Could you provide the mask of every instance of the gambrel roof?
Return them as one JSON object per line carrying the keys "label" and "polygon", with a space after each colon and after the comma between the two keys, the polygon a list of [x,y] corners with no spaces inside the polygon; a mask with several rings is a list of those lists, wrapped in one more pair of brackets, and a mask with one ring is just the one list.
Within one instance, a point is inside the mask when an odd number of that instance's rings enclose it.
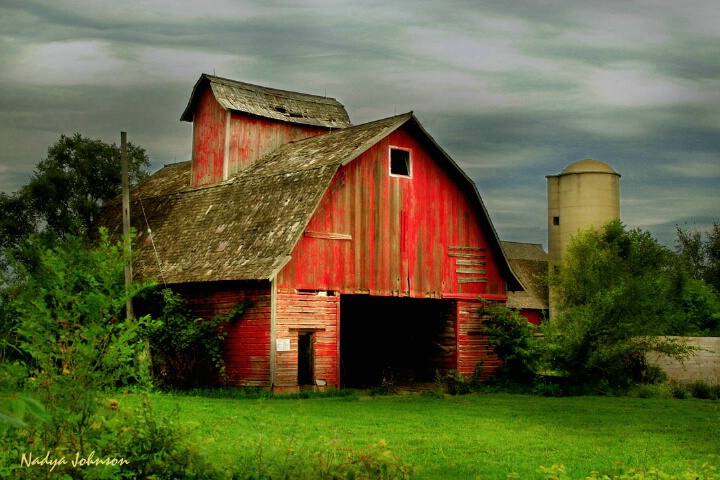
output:
{"label": "gambrel roof", "polygon": [[181,117],[182,121],[192,122],[198,95],[208,84],[218,102],[226,110],[238,111],[261,117],[290,123],[331,128],[343,128],[351,125],[348,115],[343,105],[333,98],[319,96],[264,87],[205,74],[203,74],[195,85],[189,102]]}
{"label": "gambrel roof", "polygon": [[[411,111],[405,114],[335,131],[286,144],[225,182],[216,185],[194,188],[189,187],[190,161],[167,166],[131,192],[133,226],[141,233],[137,239],[139,256],[133,266],[141,275],[152,276],[169,284],[207,281],[272,279],[290,259],[290,254],[304,231],[337,170],[357,157],[395,130],[404,126],[420,137],[457,176],[461,188],[467,189],[484,229],[488,229],[491,245],[498,254],[510,288],[521,289],[504,256],[498,238],[474,184],[424,130]],[[118,236],[122,233],[121,206],[119,198],[106,208],[100,221],[102,225],[116,225],[110,233]],[[145,226],[145,217],[152,231],[152,242]]]}

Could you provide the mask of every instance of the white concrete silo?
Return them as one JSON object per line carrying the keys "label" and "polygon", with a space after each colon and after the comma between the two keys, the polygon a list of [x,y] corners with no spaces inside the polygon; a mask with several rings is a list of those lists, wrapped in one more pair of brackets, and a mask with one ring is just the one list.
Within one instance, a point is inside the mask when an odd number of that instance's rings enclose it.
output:
{"label": "white concrete silo", "polygon": [[586,229],[592,226],[598,230],[608,221],[620,218],[619,175],[610,165],[591,159],[584,159],[571,164],[559,174],[546,176],[548,191],[548,258],[550,266],[558,265],[572,236],[580,229]]}

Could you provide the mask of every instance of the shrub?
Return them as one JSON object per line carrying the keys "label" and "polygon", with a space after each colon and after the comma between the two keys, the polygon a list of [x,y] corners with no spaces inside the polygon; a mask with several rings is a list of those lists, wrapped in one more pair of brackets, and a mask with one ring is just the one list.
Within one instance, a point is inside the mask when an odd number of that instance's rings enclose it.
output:
{"label": "shrub", "polygon": [[671,394],[673,398],[680,399],[685,399],[689,398],[690,394],[686,385],[684,384],[672,382],[670,385]]}
{"label": "shrub", "polygon": [[487,336],[494,352],[502,362],[502,365],[496,374],[497,378],[515,383],[530,384],[535,381],[540,359],[540,349],[534,337],[537,328],[514,310],[488,302],[479,310],[479,314],[485,317],[484,324],[484,332]]}
{"label": "shrub", "polygon": [[546,340],[548,357],[552,368],[573,379],[577,384],[603,391],[624,390],[638,383],[657,380],[656,372],[650,372],[645,353],[656,351],[683,362],[692,349],[671,340],[660,337],[687,320],[677,300],[680,286],[674,267],[676,258],[647,233],[639,230],[628,231],[617,219],[608,223],[599,231],[592,228],[579,233],[573,238],[559,267],[550,273],[549,281],[557,307],[555,316],[542,327]]}
{"label": "shrub", "polygon": [[155,320],[147,331],[152,354],[153,377],[156,385],[166,389],[189,389],[213,386],[225,380],[225,365],[223,359],[223,343],[226,337],[226,325],[237,321],[250,303],[240,302],[227,314],[215,316],[209,319],[198,318],[187,305],[182,297],[167,288],[160,290],[148,290],[141,296],[137,310],[151,314]]}
{"label": "shrub", "polygon": [[696,380],[686,385],[692,397],[699,399],[710,399],[717,400],[719,396],[720,390],[720,385],[711,385],[704,381],[700,380]]}

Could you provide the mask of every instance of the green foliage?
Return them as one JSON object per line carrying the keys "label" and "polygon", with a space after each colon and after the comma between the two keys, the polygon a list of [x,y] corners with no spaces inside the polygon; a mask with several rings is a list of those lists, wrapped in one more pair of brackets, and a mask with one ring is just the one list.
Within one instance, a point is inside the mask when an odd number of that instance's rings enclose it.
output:
{"label": "green foliage", "polygon": [[705,239],[703,241],[703,234],[697,230],[677,228],[676,251],[683,266],[693,279],[703,280],[714,289],[715,293],[720,293],[720,224],[716,220],[709,231],[704,233]]}
{"label": "green foliage", "polygon": [[117,458],[125,458],[129,463],[118,470],[123,478],[175,478],[208,480],[226,478],[223,472],[213,464],[197,443],[190,439],[188,429],[177,422],[177,410],[172,411],[169,415],[159,418],[154,412],[146,397],[139,408],[122,409],[107,424],[108,430],[117,434],[107,438],[107,449]]}
{"label": "green foliage", "polygon": [[[156,417],[147,401],[139,409],[123,409],[115,397],[119,388],[143,389],[149,386],[148,364],[144,356],[144,333],[155,326],[149,318],[123,319],[126,299],[149,285],[139,282],[126,289],[124,282],[125,251],[123,243],[111,244],[102,230],[100,245],[90,248],[78,237],[67,235],[51,248],[41,241],[27,243],[27,248],[33,247],[33,264],[11,263],[12,275],[6,275],[6,291],[13,320],[11,335],[3,331],[6,341],[19,355],[13,359],[7,354],[0,365],[0,392],[24,391],[20,394],[0,393],[0,431],[0,476],[16,478],[143,478],[215,478],[213,469],[187,437],[187,432],[171,419]],[[112,460],[117,464],[82,467],[74,464],[79,459]],[[27,466],[22,459],[27,457],[40,463]],[[47,456],[54,465],[42,464]]]}
{"label": "green foliage", "polygon": [[676,291],[675,304],[677,308],[677,314],[670,320],[667,332],[671,335],[698,336],[720,336],[720,296],[705,281],[686,278],[679,274],[676,280]]}
{"label": "green foliage", "polygon": [[540,348],[534,337],[537,328],[514,310],[488,302],[479,311],[480,315],[484,316],[484,332],[487,336],[494,352],[502,362],[502,366],[498,370],[496,376],[499,380],[523,384],[530,384],[535,381],[540,359]]}
{"label": "green foliage", "polygon": [[423,392],[428,396],[443,399],[445,390],[451,395],[464,395],[477,392],[482,388],[481,378],[484,370],[484,362],[477,363],[474,369],[473,375],[470,380],[466,380],[457,370],[451,370],[444,374],[436,370],[435,381],[435,389]]}
{"label": "green foliage", "polygon": [[[38,163],[29,183],[12,195],[3,194],[0,199],[0,248],[17,246],[20,240],[31,233],[38,233],[43,230],[51,231],[58,235],[71,234],[79,235],[84,234],[96,218],[101,206],[121,193],[121,177],[120,150],[118,146],[87,138],[77,133],[72,136],[61,135],[60,139],[48,148],[47,157]],[[149,159],[142,147],[128,143],[128,172],[131,185],[137,184],[148,175],[145,169],[149,167]]]}
{"label": "green foliage", "polygon": [[660,245],[646,232],[635,230],[628,231],[618,220],[607,223],[601,231],[591,229],[575,235],[557,272],[551,272],[550,281],[557,307],[557,315],[543,326],[546,353],[552,368],[566,375],[579,385],[592,386],[603,393],[626,388],[638,382],[646,382],[656,377],[646,361],[646,352],[657,351],[682,361],[689,355],[691,349],[676,341],[659,337],[670,332],[684,314],[679,307],[677,272],[672,269],[674,256],[670,251]]}
{"label": "green foliage", "polygon": [[230,312],[207,319],[198,318],[186,304],[183,297],[166,288],[161,290],[148,290],[142,294],[137,303],[136,311],[149,313],[157,320],[149,327],[147,332],[151,347],[154,378],[157,385],[169,389],[188,389],[212,386],[225,379],[225,365],[223,359],[223,343],[226,337],[226,326],[238,320],[244,311],[249,306],[249,302],[239,302]]}
{"label": "green foliage", "polygon": [[[123,280],[125,252],[121,244],[111,244],[103,231],[100,246],[90,250],[78,237],[66,236],[56,247],[48,248],[41,242],[29,245],[35,248],[36,262],[32,269],[22,263],[11,263],[13,277],[7,281],[14,321],[9,337],[26,368],[26,378],[16,368],[14,381],[46,407],[49,417],[46,422],[27,427],[33,443],[47,449],[66,449],[84,454],[90,451],[96,434],[92,428],[98,409],[97,394],[119,387],[146,383],[148,379],[143,363],[138,360],[142,350],[141,329],[146,320],[121,321],[126,298],[147,285],[136,283],[127,292]],[[2,367],[6,371],[11,365],[7,360]]]}
{"label": "green foliage", "polygon": [[700,380],[696,380],[687,384],[688,391],[694,398],[701,399],[709,399],[716,400],[720,399],[720,384],[716,384],[712,385]]}

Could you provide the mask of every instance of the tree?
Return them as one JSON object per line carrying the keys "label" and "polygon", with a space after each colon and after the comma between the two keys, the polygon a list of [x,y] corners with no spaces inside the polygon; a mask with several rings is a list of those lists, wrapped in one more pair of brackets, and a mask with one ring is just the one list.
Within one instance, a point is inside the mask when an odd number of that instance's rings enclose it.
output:
{"label": "tree", "polygon": [[[121,194],[121,183],[120,149],[117,145],[87,138],[77,133],[72,136],[61,135],[60,139],[48,148],[47,157],[38,164],[28,184],[13,194],[0,193],[0,248],[15,248],[30,233],[46,233],[56,236],[68,234],[83,235],[92,224],[104,203]],[[128,143],[129,179],[131,185],[135,185],[148,176],[149,158],[142,147]]]}
{"label": "tree", "polygon": [[684,315],[679,299],[686,284],[673,266],[676,262],[674,254],[651,237],[649,233],[638,230],[627,230],[618,219],[605,225],[602,230],[591,229],[578,233],[571,242],[558,270],[550,274],[551,291],[557,306],[557,314],[545,327],[550,362],[554,368],[570,376],[572,381],[584,385],[617,388],[624,388],[638,382],[651,380],[655,371],[645,360],[645,354],[650,351],[658,351],[681,359],[690,352],[680,344],[662,337],[683,321]]}
{"label": "tree", "polygon": [[684,229],[677,227],[676,251],[685,268],[691,277],[697,280],[703,280],[714,289],[716,293],[720,293],[720,224],[716,220],[709,231],[705,233],[705,238],[703,242],[703,234],[698,230]]}

